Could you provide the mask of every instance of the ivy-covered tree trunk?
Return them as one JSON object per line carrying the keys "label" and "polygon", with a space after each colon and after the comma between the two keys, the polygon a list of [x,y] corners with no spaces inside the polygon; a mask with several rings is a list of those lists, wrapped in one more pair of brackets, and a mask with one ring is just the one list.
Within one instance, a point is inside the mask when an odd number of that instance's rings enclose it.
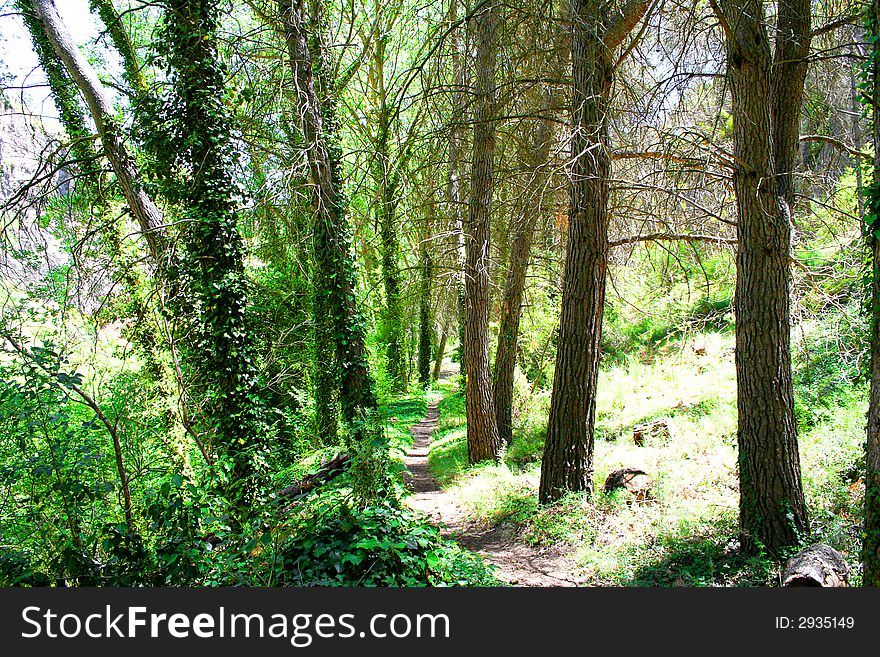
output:
{"label": "ivy-covered tree trunk", "polygon": [[88,0],[92,12],[97,13],[104,25],[107,33],[122,61],[124,78],[129,85],[136,99],[146,96],[147,88],[135,50],[130,37],[123,25],[121,16],[114,6],[112,0]]}
{"label": "ivy-covered tree trunk", "polygon": [[501,445],[495,415],[494,400],[492,394],[489,355],[489,258],[490,218],[494,177],[495,135],[495,62],[499,13],[497,4],[493,1],[475,18],[476,40],[474,136],[470,199],[465,235],[466,259],[464,272],[465,282],[465,350],[468,360],[465,392],[469,462],[473,463],[498,457]]}
{"label": "ivy-covered tree trunk", "polygon": [[808,54],[810,1],[790,0],[779,3],[776,44],[778,62],[773,62],[767,33],[764,1],[757,0],[730,0],[720,3],[727,32],[728,71],[732,100],[735,157],[734,185],[737,201],[736,354],[740,494],[740,549],[753,555],[764,549],[776,554],[781,548],[795,544],[810,529],[802,490],[794,406],[790,345],[790,300],[791,180],[803,82],[802,60]]}
{"label": "ivy-covered tree trunk", "polygon": [[401,162],[392,155],[390,145],[393,124],[391,109],[388,105],[388,96],[385,77],[387,37],[382,16],[383,8],[378,6],[372,41],[373,52],[372,65],[369,77],[374,114],[371,122],[376,133],[373,153],[372,176],[377,186],[376,212],[379,229],[382,278],[385,290],[385,306],[382,319],[382,340],[385,346],[386,367],[392,390],[400,392],[406,388],[406,361],[404,351],[404,324],[399,256],[399,244],[397,214]]}
{"label": "ivy-covered tree trunk", "polygon": [[613,82],[615,50],[646,13],[649,2],[629,2],[619,11],[611,11],[597,0],[572,0],[572,70],[573,92],[571,152],[571,199],[555,372],[538,498],[542,504],[555,501],[571,490],[592,493],[594,433],[597,386],[608,257],[608,210],[610,165],[608,131],[610,90]]}
{"label": "ivy-covered tree trunk", "polygon": [[346,200],[342,188],[340,173],[341,158],[336,141],[332,92],[326,95],[323,106],[318,96],[303,0],[279,0],[279,11],[297,95],[297,104],[312,183],[315,213],[314,246],[317,273],[316,292],[319,303],[315,306],[331,316],[336,361],[339,371],[340,405],[343,418],[347,424],[350,450],[356,452],[355,467],[357,493],[363,498],[381,495],[385,485],[384,461],[386,457],[383,437],[375,417],[377,405],[368,368],[364,323],[356,304],[355,267],[351,252]]}
{"label": "ivy-covered tree trunk", "polygon": [[863,586],[880,587],[880,120],[877,115],[880,104],[880,0],[873,0],[866,10],[867,37],[870,43],[869,58],[866,65],[867,83],[866,95],[871,123],[874,150],[873,177],[866,194],[866,215],[865,219],[872,269],[872,279],[870,293],[871,336],[871,358],[869,404],[867,420],[865,491],[865,521],[862,554],[863,571],[862,576]]}
{"label": "ivy-covered tree trunk", "polygon": [[171,168],[183,170],[183,179],[177,183],[176,193],[183,215],[183,240],[186,248],[180,266],[182,298],[174,300],[177,307],[187,306],[186,366],[188,377],[201,404],[210,442],[220,457],[214,465],[222,487],[241,515],[248,516],[260,495],[266,472],[266,435],[252,332],[247,312],[248,286],[244,270],[244,247],[238,231],[237,190],[232,173],[233,152],[230,119],[225,103],[225,69],[216,50],[220,0],[166,0],[159,47],[167,59],[168,72],[174,91],[165,110],[175,125],[169,147],[175,149],[165,155]]}
{"label": "ivy-covered tree trunk", "polygon": [[[42,23],[29,0],[16,0],[16,7],[20,12],[40,64],[45,74],[64,129],[71,141],[70,154],[75,162],[72,173],[81,175],[85,185],[93,186],[97,181],[93,179],[100,175],[100,167],[97,162],[98,155],[91,142],[92,133],[87,126],[78,88],[53,46]],[[59,24],[56,30],[63,30],[63,25]]]}

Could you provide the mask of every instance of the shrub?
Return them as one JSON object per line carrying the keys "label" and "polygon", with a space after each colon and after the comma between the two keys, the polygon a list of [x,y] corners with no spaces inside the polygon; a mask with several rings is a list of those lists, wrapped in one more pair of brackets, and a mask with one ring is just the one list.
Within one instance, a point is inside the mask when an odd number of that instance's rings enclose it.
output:
{"label": "shrub", "polygon": [[281,544],[280,551],[284,566],[281,584],[300,586],[483,586],[498,584],[488,566],[478,557],[463,550],[441,537],[439,529],[415,511],[388,502],[360,509],[352,507],[338,490],[316,495],[299,509],[285,530],[290,536]]}

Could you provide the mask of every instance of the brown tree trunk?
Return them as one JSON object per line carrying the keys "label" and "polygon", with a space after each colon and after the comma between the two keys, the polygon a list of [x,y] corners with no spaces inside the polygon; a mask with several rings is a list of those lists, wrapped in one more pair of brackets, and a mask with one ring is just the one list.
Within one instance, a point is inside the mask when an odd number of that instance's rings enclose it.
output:
{"label": "brown tree trunk", "polygon": [[596,396],[605,294],[608,248],[608,208],[610,163],[608,137],[609,98],[614,72],[614,52],[647,11],[649,2],[628,2],[621,11],[610,12],[597,0],[571,0],[571,15],[573,27],[571,49],[573,86],[570,209],[555,374],[538,498],[542,504],[555,501],[571,490],[592,493],[593,454]]}
{"label": "brown tree trunk", "polygon": [[866,449],[865,501],[865,528],[862,555],[863,569],[862,586],[880,587],[880,244],[877,214],[880,209],[880,119],[877,114],[880,103],[880,64],[877,39],[880,35],[880,0],[872,0],[868,37],[875,37],[869,51],[873,54],[869,71],[870,88],[866,91],[871,95],[874,154],[872,187],[867,195],[867,214],[874,217],[868,224],[873,276],[871,292],[871,369]]}
{"label": "brown tree trunk", "polygon": [[608,206],[610,159],[608,153],[608,99],[613,75],[611,56],[602,39],[600,4],[597,0],[572,0],[572,75],[573,79],[571,197],[555,374],[542,467],[539,496],[541,503],[550,503],[570,491],[592,492],[593,433],[607,263]]}
{"label": "brown tree trunk", "polygon": [[[458,257],[457,275],[455,279],[457,304],[460,375],[462,388],[466,386],[465,315],[464,271],[465,267],[464,208],[462,177],[461,171],[464,140],[464,123],[467,99],[468,72],[466,67],[463,41],[460,29],[453,29],[451,36],[452,83],[453,89],[448,134],[448,145],[449,159],[445,192],[448,217],[451,223],[455,249]],[[448,22],[453,25],[457,19],[458,0],[450,0]]]}
{"label": "brown tree trunk", "polygon": [[433,321],[431,307],[431,297],[433,290],[434,264],[431,251],[436,211],[436,198],[432,192],[428,204],[425,235],[421,241],[420,250],[419,322],[418,365],[418,376],[420,385],[426,387],[430,384],[432,371],[431,364],[432,331]]}
{"label": "brown tree trunk", "polygon": [[445,353],[448,336],[448,327],[444,322],[442,329],[435,357],[435,360],[432,375],[432,381],[438,381],[441,371],[443,358]]}
{"label": "brown tree trunk", "polygon": [[[784,546],[795,544],[809,527],[802,489],[791,376],[789,298],[791,225],[790,220],[791,178],[802,87],[778,77],[796,78],[798,64],[786,58],[773,68],[767,34],[763,2],[756,0],[723,1],[723,21],[728,27],[728,64],[732,98],[735,156],[734,187],[737,199],[738,241],[736,295],[736,354],[740,496],[740,548],[747,553],[757,553],[762,547],[774,553]],[[809,31],[809,2],[780,2],[778,23],[783,30],[776,45],[781,57],[795,58],[805,54],[802,43],[790,44],[793,29]],[[801,15],[806,7],[806,24]]]}
{"label": "brown tree trunk", "polygon": [[777,179],[777,191],[780,201],[780,209],[788,214],[789,223],[793,221],[794,189],[793,176],[800,139],[800,116],[808,65],[807,61],[810,45],[811,8],[809,0],[779,0],[778,5],[777,32],[772,73],[771,117],[774,169]]}
{"label": "brown tree trunk", "polygon": [[508,445],[513,439],[512,415],[514,378],[522,302],[535,225],[539,215],[540,199],[549,173],[547,167],[552,139],[552,133],[549,122],[542,121],[533,126],[533,134],[520,158],[529,179],[512,217],[509,262],[505,278],[503,296],[501,302],[499,332],[493,375],[493,391],[500,439]]}
{"label": "brown tree trunk", "polygon": [[474,135],[470,201],[466,228],[465,299],[465,352],[467,356],[466,403],[468,450],[470,463],[497,458],[501,446],[496,420],[490,373],[489,344],[489,252],[490,220],[493,186],[495,145],[494,102],[496,37],[500,11],[493,2],[476,17],[476,65]]}

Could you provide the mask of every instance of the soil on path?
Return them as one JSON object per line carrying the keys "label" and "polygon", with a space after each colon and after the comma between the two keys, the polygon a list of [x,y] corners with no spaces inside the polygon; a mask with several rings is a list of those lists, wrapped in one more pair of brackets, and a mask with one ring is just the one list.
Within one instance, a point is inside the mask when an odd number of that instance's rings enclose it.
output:
{"label": "soil on path", "polygon": [[432,434],[438,425],[437,404],[430,404],[425,419],[412,426],[413,444],[404,461],[411,474],[407,476],[407,484],[412,493],[407,499],[410,506],[430,516],[433,522],[440,524],[444,535],[451,537],[461,546],[478,553],[497,567],[496,576],[511,585],[529,587],[575,586],[583,582],[574,575],[574,565],[559,548],[531,546],[519,540],[515,528],[509,526],[487,527],[468,519],[451,494],[442,490],[429,470],[427,458]]}

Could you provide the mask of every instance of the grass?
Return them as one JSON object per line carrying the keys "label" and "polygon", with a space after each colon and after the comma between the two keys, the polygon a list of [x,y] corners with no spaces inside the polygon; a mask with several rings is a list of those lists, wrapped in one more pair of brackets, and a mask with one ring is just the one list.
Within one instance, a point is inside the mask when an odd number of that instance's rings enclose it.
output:
{"label": "grass", "polygon": [[[499,463],[468,466],[464,404],[460,391],[449,386],[440,405],[440,427],[429,455],[429,465],[442,484],[450,490],[470,516],[487,524],[514,523],[525,540],[539,545],[567,543],[590,584],[632,586],[743,586],[772,585],[777,582],[780,564],[765,558],[745,558],[736,549],[738,502],[735,384],[732,335],[728,332],[693,334],[688,339],[663,345],[649,363],[636,356],[614,362],[600,372],[592,501],[581,495],[570,495],[551,507],[538,507],[536,500],[549,400],[547,391],[518,401],[515,437]],[[829,396],[825,408],[799,427],[804,489],[814,530],[810,542],[823,541],[838,549],[853,566],[858,560],[862,486],[856,467],[863,441],[865,391],[842,385]],[[606,475],[621,467],[638,467],[652,476],[654,500],[630,506],[621,494],[607,495],[602,492]],[[636,447],[631,433],[638,424],[663,418],[670,429],[670,437],[657,436]]]}

